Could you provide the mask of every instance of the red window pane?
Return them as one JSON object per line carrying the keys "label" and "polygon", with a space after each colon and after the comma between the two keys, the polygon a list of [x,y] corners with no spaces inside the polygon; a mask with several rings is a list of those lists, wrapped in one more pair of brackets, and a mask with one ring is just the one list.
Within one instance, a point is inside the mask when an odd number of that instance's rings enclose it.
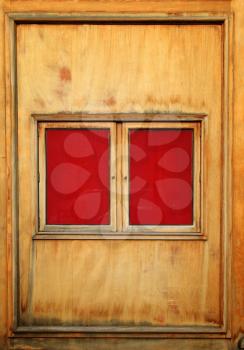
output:
{"label": "red window pane", "polygon": [[130,129],[129,132],[129,176],[130,180],[129,185],[129,221],[131,225],[193,225],[193,129]]}
{"label": "red window pane", "polygon": [[109,186],[110,170],[109,153],[110,133],[109,129],[46,129],[46,220],[48,224],[97,225],[101,224],[108,225],[110,222],[110,201]]}

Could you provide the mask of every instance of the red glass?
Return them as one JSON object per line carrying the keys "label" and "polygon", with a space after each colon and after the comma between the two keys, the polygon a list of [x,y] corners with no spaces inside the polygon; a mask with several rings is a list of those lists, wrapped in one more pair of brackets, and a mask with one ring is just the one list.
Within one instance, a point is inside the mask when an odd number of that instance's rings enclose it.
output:
{"label": "red glass", "polygon": [[129,180],[129,221],[131,225],[191,225],[193,222],[193,129],[129,129]]}
{"label": "red glass", "polygon": [[109,129],[46,129],[46,223],[52,225],[98,225],[102,224],[107,225],[110,223],[110,197],[109,193],[110,163],[109,159],[110,155],[110,133]]}

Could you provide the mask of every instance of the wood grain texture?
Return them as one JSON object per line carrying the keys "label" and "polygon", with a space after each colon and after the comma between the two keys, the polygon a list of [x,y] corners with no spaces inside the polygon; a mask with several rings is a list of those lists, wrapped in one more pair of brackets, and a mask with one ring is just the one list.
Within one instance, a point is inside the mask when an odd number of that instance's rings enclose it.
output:
{"label": "wood grain texture", "polygon": [[4,17],[2,9],[3,7],[3,1],[1,0],[0,3],[0,298],[1,302],[0,313],[0,348],[4,348],[6,343],[7,331],[7,255],[6,228],[6,216],[7,180],[6,155],[5,139],[6,133],[5,122],[6,124],[5,115],[5,97],[4,58]]}
{"label": "wood grain texture", "polygon": [[180,339],[176,340],[131,340],[127,339],[123,340],[107,339],[102,339],[98,340],[94,339],[37,339],[20,338],[20,339],[11,339],[9,350],[25,350],[29,349],[34,350],[56,350],[67,350],[65,349],[74,350],[141,350],[139,349],[148,350],[173,350],[177,349],[186,350],[228,350],[230,349],[228,340],[195,340],[191,339],[187,340]]}
{"label": "wood grain texture", "polygon": [[82,12],[98,12],[109,13],[113,12],[118,13],[130,12],[139,13],[160,13],[164,12],[174,16],[177,13],[183,14],[188,12],[201,12],[199,13],[213,12],[218,13],[229,12],[231,8],[231,0],[170,0],[152,0],[148,1],[144,0],[110,0],[106,1],[94,0],[91,1],[87,0],[81,0],[77,1],[71,0],[62,0],[64,1],[54,0],[44,1],[40,2],[36,0],[5,0],[4,3],[5,11],[20,12],[32,12],[41,14],[41,12],[50,12],[48,13],[59,12],[75,13]]}
{"label": "wood grain texture", "polygon": [[32,114],[33,120],[42,121],[53,121],[51,122],[60,121],[66,121],[64,122],[73,121],[93,121],[118,122],[122,123],[130,121],[131,122],[150,122],[155,121],[159,122],[166,121],[179,121],[183,122],[198,121],[203,121],[207,116],[206,114],[198,113],[161,113],[108,113],[98,114],[90,113],[74,112],[74,113],[42,114]]}
{"label": "wood grain texture", "polygon": [[[18,98],[18,117],[19,133],[18,154],[19,162],[20,292],[20,325],[50,325],[122,326],[134,327],[146,326],[223,326],[223,307],[221,300],[223,281],[221,266],[222,237],[221,226],[221,134],[221,101],[222,97],[221,82],[223,51],[222,53],[222,27],[216,24],[182,25],[59,25],[19,25],[17,32]],[[35,122],[30,115],[52,113],[57,114],[62,112],[115,113],[144,113],[148,112],[191,113],[207,114],[205,135],[206,143],[204,169],[211,163],[211,174],[204,170],[204,175],[209,194],[205,209],[204,227],[208,237],[207,241],[162,242],[158,241],[32,241],[32,235],[35,231],[36,213],[36,156],[33,150],[35,130]]]}
{"label": "wood grain texture", "polygon": [[[231,278],[232,283],[233,301],[231,305],[232,322],[232,337],[236,337],[240,331],[244,331],[243,301],[244,297],[243,273],[244,269],[243,248],[244,243],[242,230],[243,224],[243,205],[244,199],[242,181],[242,176],[244,169],[242,160],[243,148],[243,87],[243,77],[244,73],[243,58],[243,38],[244,8],[243,0],[208,0],[200,1],[196,0],[180,1],[136,1],[132,0],[126,1],[122,0],[118,1],[73,1],[69,0],[63,1],[52,0],[48,1],[24,0],[0,0],[0,49],[3,53],[3,22],[2,3],[5,11],[18,12],[23,11],[32,12],[40,13],[32,18],[41,18],[41,12],[76,12],[85,11],[89,12],[99,11],[103,13],[116,12],[152,12],[156,13],[167,12],[172,16],[189,12],[226,12],[233,11],[235,18],[235,46],[234,50],[235,62],[235,69],[234,112],[235,117],[234,130],[234,141],[233,164],[234,184],[233,239],[232,260],[233,266]],[[80,341],[69,340],[67,341],[51,339],[47,340],[41,339],[37,340],[24,338],[11,340],[10,349],[46,349],[48,343],[48,349],[67,349],[67,343],[70,349],[114,349],[136,349],[140,348],[149,349],[174,349],[178,348],[183,349],[212,349],[219,350],[231,348],[229,342],[224,340],[204,341],[196,342],[191,340],[185,341],[177,341],[157,342],[153,341],[133,342],[128,340],[119,343],[115,341],[107,342],[88,340],[81,345]],[[0,348],[5,350],[6,322],[7,314],[5,301],[6,297],[6,234],[6,172],[2,169],[6,168],[4,142],[5,131],[4,108],[5,104],[3,78],[0,78],[0,129],[1,135],[0,141],[1,163],[0,198],[1,211],[0,222],[1,231],[0,240],[0,294],[1,298],[0,319]],[[4,75],[4,53],[0,57],[0,77]],[[9,271],[9,279],[11,279],[11,271]],[[11,103],[7,98],[7,104]],[[28,278],[24,274],[24,279]]]}
{"label": "wood grain texture", "polygon": [[[0,19],[0,49],[3,50],[3,19],[1,6],[4,1],[4,10],[13,12],[28,11],[31,17],[31,12],[38,13],[32,17],[38,19],[43,15],[42,10],[47,13],[60,11],[60,15],[65,12],[93,12],[98,11],[102,13],[119,12],[140,12],[169,13],[170,17],[179,14],[183,16],[188,12],[226,12],[233,11],[235,18],[235,46],[234,50],[235,62],[235,69],[234,112],[235,117],[234,132],[234,150],[233,154],[234,192],[233,239],[232,260],[233,266],[231,280],[233,299],[231,306],[232,321],[232,338],[236,337],[240,331],[244,329],[243,301],[244,297],[243,273],[244,269],[242,228],[243,224],[243,205],[244,199],[242,181],[243,165],[241,160],[243,152],[243,102],[244,98],[242,90],[244,69],[242,60],[243,52],[243,37],[244,9],[242,0],[217,0],[159,1],[121,1],[73,1],[69,0],[63,1],[52,0],[48,1],[24,0],[0,0],[0,8],[1,12]],[[48,340],[40,339],[39,340],[22,338],[11,340],[10,349],[46,349],[48,343],[48,349],[66,349],[67,345],[72,349],[119,349],[136,349],[140,348],[151,349],[174,349],[178,348],[182,349],[213,349],[217,350],[230,348],[230,342],[223,340],[205,341],[195,342],[191,340],[182,342],[172,340],[163,343],[157,342],[132,342],[128,340],[119,344],[113,341],[109,342],[104,341],[95,342],[91,340],[86,341],[81,345],[80,341],[69,340],[65,342],[53,339]],[[4,301],[6,297],[6,219],[6,174],[3,170],[5,164],[5,154],[3,138],[1,137],[0,141],[1,163],[0,199],[1,210],[0,223],[1,227],[0,244],[0,294],[1,298],[0,319],[0,348],[6,349],[4,339],[6,332],[6,305]],[[0,79],[1,135],[5,136],[4,106],[5,102],[3,84],[4,79]],[[30,269],[27,255],[25,260],[27,268],[22,275],[24,284],[27,279]],[[4,72],[3,55],[0,55],[0,75]],[[25,252],[31,250],[31,243],[25,244]],[[11,294],[9,294],[9,304],[11,304]],[[205,253],[205,261],[208,261],[208,257]],[[11,312],[9,316],[11,329]],[[9,279],[11,279],[11,271],[9,271]],[[210,274],[205,271],[205,277]],[[50,252],[54,251],[51,245]],[[211,273],[212,278],[216,272]],[[219,272],[218,267],[215,267],[217,272]],[[10,73],[7,68],[6,74]],[[8,106],[11,101],[7,100]],[[30,263],[32,258],[30,253]],[[220,257],[215,257],[216,261]],[[13,233],[9,230],[8,234]],[[59,274],[60,269],[56,270]],[[212,255],[216,254],[212,251]],[[210,251],[210,248],[205,251]]]}
{"label": "wood grain texture", "polygon": [[235,12],[235,39],[234,62],[234,80],[235,84],[234,97],[234,114],[233,141],[234,145],[233,160],[233,177],[234,181],[233,186],[234,190],[233,197],[233,238],[232,259],[233,265],[232,274],[233,302],[232,307],[233,335],[237,336],[240,332],[244,333],[244,255],[243,251],[244,243],[244,236],[243,232],[244,218],[243,214],[244,206],[244,189],[243,184],[244,162],[243,160],[244,144],[243,134],[244,130],[244,107],[243,103],[244,99],[244,93],[243,89],[244,79],[244,63],[242,58],[244,53],[244,44],[243,40],[244,30],[244,2],[237,0],[233,2],[233,9]]}
{"label": "wood grain texture", "polygon": [[[212,292],[207,303],[202,285],[202,274],[194,272],[202,270],[204,244],[197,242],[163,243],[142,241],[136,243],[129,241],[103,241],[92,243],[84,241],[72,242],[73,241],[50,242],[42,241],[35,245],[35,261],[31,285],[32,302],[29,306],[32,320],[23,318],[23,324],[43,325],[118,326],[158,326],[206,324],[206,304],[212,304],[212,313],[213,315],[218,294]],[[191,275],[192,288],[188,287],[189,281],[188,275]],[[214,324],[213,320],[207,320],[209,325]],[[51,264],[46,265],[51,256]],[[66,259],[62,259],[65,253]],[[149,257],[147,251],[151,252]]]}
{"label": "wood grain texture", "polygon": [[[70,25],[64,26],[27,25],[18,31],[20,73],[28,61],[30,69],[35,70],[35,88],[33,92],[27,84],[28,76],[22,73],[21,85],[26,85],[25,91],[19,91],[19,100],[24,99],[32,113],[79,112],[100,113],[135,112],[139,113],[163,111],[186,112],[206,112],[208,108],[207,103],[215,95],[217,100],[220,91],[216,91],[217,78],[220,73],[220,66],[214,71],[211,66],[203,63],[211,59],[211,54],[220,58],[221,52],[220,42],[221,38],[221,27],[198,25],[191,30],[191,26],[186,27],[176,26],[174,30],[169,26],[154,25],[145,27],[138,25],[133,29],[129,26]],[[67,81],[62,80],[60,76],[64,68],[70,71],[71,80]],[[196,43],[201,42],[202,56],[198,53],[194,46],[187,45],[188,40]],[[56,44],[56,50],[47,55],[53,44],[52,39]],[[212,79],[208,82],[205,77],[213,73]],[[152,37],[157,45],[151,44]],[[75,51],[83,53],[75,56]],[[179,47],[173,41],[181,43]],[[200,87],[201,94],[196,93]],[[211,43],[207,42],[211,35]],[[146,43],[143,47],[140,42]]]}

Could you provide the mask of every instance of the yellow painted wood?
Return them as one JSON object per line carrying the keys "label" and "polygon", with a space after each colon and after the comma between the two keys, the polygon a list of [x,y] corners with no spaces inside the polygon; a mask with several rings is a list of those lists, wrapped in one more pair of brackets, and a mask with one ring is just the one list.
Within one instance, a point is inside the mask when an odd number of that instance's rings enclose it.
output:
{"label": "yellow painted wood", "polygon": [[[138,283],[137,279],[132,280],[135,275],[136,271],[140,271],[140,275],[143,276],[140,261],[149,266],[157,267],[160,276],[167,277],[172,283],[168,284],[168,295],[171,299],[183,302],[184,304],[180,311],[181,315],[180,322],[185,322],[186,318],[191,319],[194,325],[198,322],[202,320],[211,326],[211,321],[210,323],[203,319],[204,310],[210,311],[209,315],[214,316],[214,321],[219,321],[218,313],[216,307],[218,300],[222,300],[223,296],[218,287],[222,279],[223,266],[220,268],[220,255],[223,251],[219,252],[220,241],[215,242],[216,237],[206,243],[202,242],[190,242],[180,243],[180,247],[177,253],[170,253],[178,250],[178,242],[153,242],[143,251],[140,249],[148,242],[130,242],[125,242],[121,243],[113,242],[96,242],[69,242],[66,251],[63,247],[63,243],[47,242],[42,241],[33,244],[30,238],[34,231],[32,229],[34,224],[35,218],[32,213],[28,208],[28,220],[32,220],[31,225],[27,227],[27,232],[22,232],[21,237],[24,238],[21,244],[21,281],[22,285],[21,292],[22,297],[21,302],[23,320],[30,323],[34,322],[36,315],[39,322],[42,314],[47,322],[51,323],[58,323],[62,320],[75,323],[78,318],[74,308],[70,311],[69,306],[71,301],[69,292],[72,290],[72,295],[79,299],[78,291],[75,290],[76,284],[76,277],[81,275],[88,277],[88,286],[106,286],[110,280],[114,295],[117,296],[119,283],[115,282],[120,279],[122,274],[122,280],[125,280],[123,266],[132,262],[135,270],[129,269],[134,275],[128,279],[133,282],[128,287],[135,286],[133,293],[137,290],[145,292],[145,285]],[[231,318],[232,324],[226,336],[232,337],[233,343],[239,332],[244,331],[244,325],[243,302],[244,298],[243,271],[243,236],[242,232],[243,224],[243,204],[244,200],[242,183],[243,165],[242,159],[243,149],[243,77],[244,73],[243,52],[244,5],[242,0],[208,0],[200,1],[196,0],[150,1],[136,1],[132,0],[126,1],[122,0],[118,1],[93,1],[79,0],[81,1],[63,0],[58,1],[52,0],[48,1],[26,0],[0,0],[0,49],[2,53],[0,57],[0,102],[0,130],[1,134],[0,143],[1,170],[0,185],[0,225],[1,229],[0,240],[0,294],[1,298],[0,319],[0,348],[7,349],[6,341],[7,329],[9,335],[12,334],[13,320],[12,308],[13,304],[12,299],[12,271],[15,270],[15,265],[12,266],[13,248],[12,239],[14,232],[11,217],[11,210],[13,206],[11,187],[11,168],[12,164],[11,149],[11,129],[14,121],[10,118],[13,114],[12,102],[13,98],[13,91],[10,85],[14,86],[13,77],[13,66],[10,60],[10,51],[11,44],[9,34],[8,20],[6,20],[6,40],[4,44],[3,10],[2,5],[5,12],[14,12],[19,14],[16,16],[23,19],[27,17],[23,12],[28,12],[28,17],[35,21],[45,17],[43,15],[48,15],[49,19],[56,18],[62,18],[67,21],[67,13],[76,21],[81,14],[93,13],[94,17],[96,12],[100,12],[100,15],[109,17],[111,12],[119,14],[127,12],[133,13],[137,15],[140,13],[146,16],[149,12],[159,16],[163,13],[172,18],[181,17],[183,20],[187,14],[189,17],[191,13],[198,18],[212,18],[213,14],[217,16],[222,16],[222,14],[229,14],[232,10],[234,14],[234,44],[233,48],[234,62],[234,90],[231,85],[227,93],[230,105],[225,105],[231,116],[232,104],[231,96],[233,95],[234,120],[233,131],[233,140],[234,144],[233,153],[233,166],[230,170],[233,174],[233,229],[231,234],[228,234],[228,239],[232,234],[232,239],[229,243],[227,254],[226,264],[229,269],[229,284],[224,288],[228,289],[228,300],[225,301],[229,308],[228,319]],[[216,89],[216,82],[220,73],[215,64],[216,55],[213,54],[217,42],[217,50],[220,51],[219,43],[222,34],[219,32],[212,35],[216,40],[208,39],[209,33],[205,32],[205,40],[201,34],[196,36],[206,54],[201,56],[199,50],[192,50],[191,57],[191,62],[197,63],[196,57],[198,52],[202,62],[187,68],[187,62],[183,60],[184,69],[191,73],[189,79],[189,74],[183,74],[185,100],[180,96],[176,96],[180,100],[169,98],[176,80],[174,80],[166,99],[162,101],[156,98],[156,103],[146,101],[142,93],[142,100],[138,99],[134,105],[129,101],[129,97],[134,95],[121,93],[119,85],[117,85],[115,90],[120,92],[120,99],[113,106],[113,100],[107,101],[110,106],[97,101],[94,106],[88,98],[87,102],[94,112],[97,109],[108,111],[120,110],[119,105],[124,100],[123,110],[137,111],[148,110],[156,105],[161,111],[166,112],[176,107],[180,108],[184,107],[185,112],[198,110],[205,113],[210,113],[212,120],[214,119],[212,130],[216,130],[221,117],[220,106],[215,106],[220,97],[218,87]],[[74,94],[73,86],[62,90],[68,93],[68,98],[64,96],[64,101],[58,102],[56,96],[53,100],[48,93],[52,84],[56,85],[59,80],[53,77],[58,76],[58,66],[55,74],[54,67],[50,77],[51,68],[46,68],[48,60],[53,62],[57,61],[63,63],[70,63],[69,56],[70,47],[72,53],[78,49],[75,44],[71,44],[71,42],[76,42],[77,38],[70,40],[64,34],[64,46],[67,48],[62,48],[62,39],[58,39],[59,44],[55,47],[54,43],[57,43],[57,38],[53,38],[52,44],[47,45],[48,29],[45,35],[45,43],[40,44],[41,40],[38,35],[26,29],[25,36],[23,33],[22,41],[23,51],[21,55],[30,55],[25,65],[27,66],[31,63],[29,71],[26,67],[27,75],[22,96],[21,123],[20,128],[28,125],[31,113],[50,113],[50,107],[53,113],[66,112],[62,107],[70,106],[69,100]],[[170,339],[164,344],[158,342],[158,344],[143,341],[139,342],[135,340],[122,340],[119,345],[116,340],[111,343],[105,339],[104,343],[100,338],[96,344],[90,340],[86,341],[82,344],[78,341],[59,339],[48,340],[43,338],[39,340],[28,338],[11,340],[10,348],[13,349],[46,349],[48,343],[48,348],[52,349],[61,348],[67,348],[67,343],[69,348],[100,349],[104,347],[107,349],[137,349],[158,348],[177,349],[177,347],[181,349],[195,349],[196,347],[214,349],[226,349],[230,347],[230,342],[226,340],[201,340],[197,342],[194,340],[181,341]],[[54,285],[51,289],[51,296],[52,300],[56,298],[55,287],[58,291],[57,296],[57,301],[53,304],[48,305],[47,291],[44,288],[44,295],[41,294],[41,283],[43,282],[45,287],[49,287],[44,274],[48,272],[48,278],[54,277]],[[203,280],[205,288],[203,291],[198,290],[194,296],[191,308],[183,301],[193,296],[187,293],[183,287],[187,285],[187,291],[192,284],[202,283]],[[181,285],[182,292],[177,300],[173,291],[177,287],[176,280],[172,281],[171,277],[176,269],[178,277],[181,274],[177,267],[179,264],[183,264],[182,273],[180,277],[183,281]],[[139,305],[143,305],[143,298],[139,292],[139,297],[135,307],[135,311],[131,312],[134,316],[139,315],[137,319],[154,314],[146,309],[140,313],[140,309]],[[75,258],[71,259],[69,255],[66,267],[63,261],[63,256],[67,257],[67,252],[76,256],[78,255],[78,263],[85,263],[85,266],[80,270],[75,266],[76,262]],[[116,263],[111,276],[117,277],[113,281],[107,277],[108,271],[105,262],[111,261]],[[114,302],[115,298],[109,301],[109,310],[120,315],[120,322],[125,313],[119,314],[119,310]],[[104,258],[90,269],[91,261],[99,254],[92,251],[101,248],[101,256]],[[207,82],[204,89],[200,93],[197,83],[197,79],[202,76]],[[5,105],[7,114],[7,162],[5,156]],[[192,312],[195,307],[197,308],[199,298],[202,300],[201,307],[195,319],[187,312]],[[64,278],[69,279],[72,275],[73,288],[64,283],[61,277],[63,265],[64,269]],[[158,66],[154,65],[152,69],[155,73],[157,88],[164,85],[160,80],[158,83]],[[25,162],[27,167],[34,163],[29,154],[24,155],[22,166]],[[101,275],[108,279],[99,283],[95,277],[103,266],[105,268]],[[30,97],[31,91],[36,98],[44,96],[44,107],[41,100],[32,101]],[[205,62],[206,59],[209,63],[209,68],[206,72],[201,70],[200,66]],[[50,272],[47,266],[51,259],[50,254],[54,254],[54,264]],[[41,71],[44,74],[44,78],[35,68],[40,62],[44,62]],[[85,101],[76,103],[74,111],[80,112],[76,108],[86,106]],[[33,38],[29,41],[30,48],[23,46],[24,38],[28,40],[28,35]],[[161,266],[163,262],[169,263],[171,274]],[[108,289],[102,290],[100,302],[105,300]],[[107,317],[102,307],[99,316],[102,321]],[[32,313],[40,300],[41,307],[33,317]],[[123,70],[121,74],[129,79],[133,78],[130,73]],[[29,292],[34,284],[33,280],[28,278],[35,275],[35,291],[32,293]],[[115,255],[116,250],[119,251],[118,257],[122,258],[120,268]],[[102,89],[95,87],[100,100],[103,96]],[[167,316],[174,321],[176,317],[171,312],[167,312]],[[194,46],[195,41],[188,37],[185,42],[190,42],[190,45]],[[152,288],[153,290],[162,283],[160,278]],[[6,88],[7,94],[5,100],[4,83],[4,75],[6,78]],[[104,99],[111,97],[111,91],[103,90],[107,95]],[[159,251],[161,253],[155,256],[155,262],[152,264],[152,255]],[[29,125],[23,136],[28,136],[31,129]],[[146,300],[151,300],[151,294],[146,290]],[[47,47],[52,54],[48,57],[44,53]],[[230,55],[230,61],[225,63],[225,67],[231,67],[231,50]],[[92,312],[92,307],[89,303],[85,314],[89,316],[89,307]],[[40,46],[42,53],[39,58],[39,50],[36,54],[31,48],[40,50]],[[46,315],[50,308],[51,314],[50,320],[47,320]],[[82,301],[77,305],[77,310],[81,311]],[[51,320],[51,318],[54,314],[58,315],[59,319]],[[155,52],[157,49],[144,48],[149,52]],[[188,272],[189,277],[184,275],[183,266]],[[210,334],[196,336],[212,338]],[[101,66],[101,57],[97,57],[98,65]],[[91,41],[91,36],[84,37],[87,42]],[[106,87],[111,86],[111,80],[108,79]],[[96,65],[96,60],[91,60],[87,57],[88,62],[92,62]],[[212,214],[212,208],[207,207],[206,210]],[[177,335],[172,335],[165,334],[166,337],[177,337]],[[191,94],[189,85],[194,85],[193,90]],[[77,286],[83,291],[80,280]],[[193,256],[185,257],[185,254],[189,254],[188,249]],[[7,288],[8,290],[8,303],[9,307],[7,312]],[[226,255],[224,253],[221,261],[222,265]],[[152,274],[150,282],[157,278]],[[74,65],[79,66],[78,62],[72,62],[72,67]],[[232,80],[232,72],[230,69],[229,79]],[[6,186],[6,175],[8,175],[8,186]],[[189,333],[185,333],[182,337],[189,337]],[[72,271],[76,271],[75,275],[68,274]],[[210,33],[212,30],[212,24],[208,28]],[[159,289],[159,293],[161,296],[164,291]],[[232,51],[232,41],[230,40],[230,48]],[[164,256],[160,248],[166,251]],[[64,288],[62,297],[60,289]],[[220,69],[223,75],[224,66]],[[89,81],[85,80],[85,84],[89,85]],[[180,86],[177,93],[181,94]],[[109,52],[104,49],[104,55]],[[171,74],[176,72],[171,68]],[[6,278],[8,274],[8,289]],[[31,189],[31,194],[34,188],[26,186]],[[54,36],[58,36],[58,29]],[[4,57],[6,57],[6,64],[4,64]],[[23,95],[27,90],[27,97]],[[31,207],[30,203],[26,201],[27,205]],[[44,257],[47,257],[47,262],[44,261]],[[126,288],[129,283],[126,279]],[[66,316],[66,307],[69,309]],[[86,71],[85,66],[81,71]],[[203,85],[200,78],[199,84]],[[211,159],[216,159],[213,154]],[[39,277],[35,272],[40,272]],[[62,303],[62,298],[67,301]],[[155,300],[155,305],[160,299]],[[58,332],[53,335],[58,337]],[[92,49],[89,56],[92,57]],[[111,69],[117,69],[112,65]],[[116,74],[119,75],[119,67]],[[76,87],[79,87],[79,83],[76,83]],[[184,254],[184,260],[180,259]],[[181,45],[185,46],[183,40]],[[38,86],[40,80],[43,82]],[[210,86],[212,80],[214,85]],[[56,52],[60,52],[56,57]],[[160,61],[164,64],[168,62]],[[93,274],[88,275],[88,271]],[[211,315],[211,310],[215,311]],[[196,252],[199,254],[197,259]],[[68,337],[73,336],[69,333]],[[56,12],[56,15],[50,14]],[[169,75],[166,81],[169,81]],[[8,254],[8,263],[6,258]],[[105,254],[110,251],[109,255]],[[38,41],[34,42],[38,37]],[[96,85],[100,85],[97,81]],[[69,90],[73,90],[72,94]],[[212,148],[209,152],[213,152]],[[213,219],[210,217],[208,221]],[[197,304],[194,306],[195,300]],[[104,61],[103,66],[106,66]],[[27,137],[27,144],[29,140]],[[75,316],[73,320],[73,313]],[[209,77],[210,81],[206,78]]]}
{"label": "yellow painted wood", "polygon": [[0,2],[0,298],[1,302],[0,315],[0,347],[4,348],[5,346],[7,330],[7,273],[8,269],[7,264],[7,249],[6,228],[7,224],[6,211],[7,185],[7,176],[6,155],[5,138],[6,134],[5,123],[5,87],[4,83],[5,79],[4,64],[4,25],[3,4],[2,0]]}
{"label": "yellow painted wood", "polygon": [[173,350],[177,349],[188,350],[202,349],[215,350],[229,350],[229,340],[198,340],[194,339],[188,340],[184,340],[180,339],[176,340],[156,340],[124,339],[117,340],[113,339],[38,339],[25,339],[20,339],[12,340],[11,343],[10,350],[26,350],[28,345],[29,349],[38,350],[46,350],[48,345],[48,350],[54,350],[58,349],[63,350],[69,349],[70,350],[105,350],[103,349],[112,350],[137,350],[141,349],[148,350],[154,349],[155,350]]}
{"label": "yellow painted wood", "polygon": [[244,333],[244,255],[243,253],[244,237],[242,228],[244,223],[243,211],[244,199],[244,190],[242,184],[242,179],[244,168],[243,154],[244,148],[243,133],[244,123],[243,125],[244,111],[243,101],[244,99],[243,83],[244,69],[244,63],[242,59],[244,51],[244,44],[242,39],[244,34],[244,5],[243,1],[235,0],[233,3],[233,10],[235,13],[235,30],[234,63],[234,106],[233,139],[233,207],[232,254],[232,261],[233,265],[231,283],[233,296],[231,308],[233,327],[233,335],[237,336],[240,332]]}
{"label": "yellow painted wood", "polygon": [[[222,88],[221,81],[223,53],[222,49],[223,37],[221,26],[217,24],[181,25],[122,25],[118,24],[108,25],[93,24],[77,25],[22,24],[17,29],[18,102],[19,154],[19,184],[20,290],[20,315],[23,325],[83,325],[100,327],[113,326],[139,327],[144,326],[210,326],[221,327],[223,322],[223,304],[221,300],[224,284],[221,266],[222,236],[221,232],[222,160],[221,145],[222,109],[221,104]],[[53,113],[57,115],[62,112],[71,113],[137,113],[156,112],[206,114],[204,129],[206,142],[204,151],[203,176],[208,195],[204,203],[204,234],[208,237],[207,241],[113,241],[39,241],[32,242],[32,235],[35,231],[36,211],[36,157],[33,151],[35,128],[35,122],[31,115]],[[206,171],[210,164],[211,171]]]}

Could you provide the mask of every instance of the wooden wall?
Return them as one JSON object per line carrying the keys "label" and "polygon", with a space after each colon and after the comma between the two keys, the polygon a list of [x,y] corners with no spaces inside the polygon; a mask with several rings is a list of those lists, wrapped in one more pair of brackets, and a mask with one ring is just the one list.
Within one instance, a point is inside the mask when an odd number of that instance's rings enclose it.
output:
{"label": "wooden wall", "polygon": [[[4,89],[5,83],[4,77],[5,73],[4,66],[4,12],[57,12],[61,11],[68,12],[92,11],[100,12],[168,12],[172,14],[179,12],[234,12],[234,87],[233,91],[234,99],[234,125],[233,142],[234,146],[233,153],[233,219],[232,242],[232,271],[231,282],[232,296],[231,303],[232,327],[231,336],[235,339],[240,333],[244,333],[244,255],[243,251],[244,241],[243,229],[244,225],[244,187],[243,183],[244,165],[244,54],[244,0],[204,0],[200,1],[196,0],[147,1],[123,0],[118,1],[112,0],[103,1],[71,0],[48,1],[26,0],[0,0],[0,172],[0,294],[0,349],[6,349],[6,342],[7,332],[11,333],[11,329],[8,330],[7,299],[7,271],[11,279],[11,273],[8,268],[11,257],[6,258],[8,253],[6,228],[7,218],[6,214],[8,197],[7,188],[7,175],[5,145],[5,93]],[[8,301],[11,302],[11,294]],[[37,341],[35,347],[39,346]]]}

